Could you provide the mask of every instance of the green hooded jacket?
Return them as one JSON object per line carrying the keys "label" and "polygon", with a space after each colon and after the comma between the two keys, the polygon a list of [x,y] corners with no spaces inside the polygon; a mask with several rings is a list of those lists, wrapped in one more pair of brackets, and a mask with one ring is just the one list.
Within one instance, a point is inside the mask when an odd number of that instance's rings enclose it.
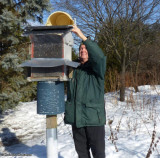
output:
{"label": "green hooded jacket", "polygon": [[103,53],[102,51],[96,43],[92,41],[87,39],[87,40],[83,42],[86,47],[88,52],[89,58],[87,62],[79,66],[74,70],[72,79],[68,82],[67,95],[67,100],[65,106],[65,116],[64,120],[66,124],[69,124],[74,125],[78,128],[86,126],[100,126],[105,124],[106,120],[105,110],[104,95],[104,79],[106,68],[106,58]]}

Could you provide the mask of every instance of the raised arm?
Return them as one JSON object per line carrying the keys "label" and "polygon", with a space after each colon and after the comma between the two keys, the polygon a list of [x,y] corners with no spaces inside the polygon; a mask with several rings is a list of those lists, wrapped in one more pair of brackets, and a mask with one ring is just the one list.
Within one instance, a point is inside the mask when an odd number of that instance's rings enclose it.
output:
{"label": "raised arm", "polygon": [[72,32],[73,32],[84,41],[88,39],[87,38],[82,32],[76,25],[73,25],[73,27]]}
{"label": "raised arm", "polygon": [[83,40],[83,42],[87,49],[89,57],[89,60],[92,66],[93,71],[100,77],[102,78],[100,79],[104,79],[104,77],[106,69],[106,55],[105,57],[102,50],[97,44],[97,43],[87,39],[86,37],[79,28],[75,25],[73,25],[73,27],[72,32],[73,32],[79,37]]}

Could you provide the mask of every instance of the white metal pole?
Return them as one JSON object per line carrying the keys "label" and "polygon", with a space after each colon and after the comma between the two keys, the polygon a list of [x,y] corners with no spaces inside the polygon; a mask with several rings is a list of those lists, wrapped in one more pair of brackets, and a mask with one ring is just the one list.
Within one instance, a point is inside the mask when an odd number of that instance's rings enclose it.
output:
{"label": "white metal pole", "polygon": [[46,138],[47,154],[47,158],[58,158],[58,149],[57,145],[58,147],[57,134],[57,117],[56,115],[52,116],[48,116],[47,114],[46,119]]}

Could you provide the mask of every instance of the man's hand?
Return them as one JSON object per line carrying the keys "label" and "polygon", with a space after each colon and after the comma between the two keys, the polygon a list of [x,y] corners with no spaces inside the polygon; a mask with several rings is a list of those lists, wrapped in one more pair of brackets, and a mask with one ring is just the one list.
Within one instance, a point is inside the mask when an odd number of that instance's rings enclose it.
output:
{"label": "man's hand", "polygon": [[73,29],[71,31],[73,32],[84,41],[88,39],[86,37],[79,28],[75,25],[73,25]]}

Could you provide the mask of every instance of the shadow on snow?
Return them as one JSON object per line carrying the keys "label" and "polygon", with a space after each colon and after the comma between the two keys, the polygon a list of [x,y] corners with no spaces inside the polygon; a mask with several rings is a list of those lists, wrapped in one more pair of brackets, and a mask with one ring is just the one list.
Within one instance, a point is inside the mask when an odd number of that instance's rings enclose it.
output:
{"label": "shadow on snow", "polygon": [[[24,156],[22,155],[27,156],[33,156],[33,155],[38,157],[39,158],[45,158],[47,154],[46,151],[46,146],[44,145],[38,145],[28,146],[24,144],[16,137],[15,133],[13,133],[8,129],[10,128],[4,128],[3,127],[2,132],[0,135],[1,140],[0,145],[3,145],[5,147],[5,151],[4,153],[0,153],[0,155],[6,155],[4,154],[8,155],[7,154],[11,156],[12,156],[13,153],[13,156],[19,155]],[[64,158],[63,157],[59,155],[58,157],[60,158]]]}

